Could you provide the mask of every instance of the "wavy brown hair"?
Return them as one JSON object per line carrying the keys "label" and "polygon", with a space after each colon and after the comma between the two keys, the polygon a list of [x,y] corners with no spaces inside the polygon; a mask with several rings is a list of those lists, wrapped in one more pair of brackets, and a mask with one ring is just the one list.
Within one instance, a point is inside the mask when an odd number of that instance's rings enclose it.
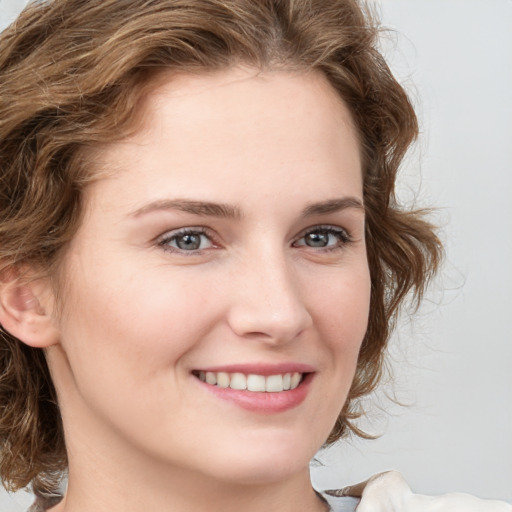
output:
{"label": "wavy brown hair", "polygon": [[[13,268],[34,268],[51,276],[57,270],[67,244],[73,236],[81,219],[82,191],[94,177],[87,159],[93,147],[125,137],[134,128],[137,106],[161,70],[195,73],[226,69],[242,63],[262,69],[287,69],[322,72],[349,108],[359,132],[363,162],[364,198],[366,209],[366,239],[372,286],[369,323],[349,396],[328,439],[329,444],[351,431],[364,436],[353,421],[359,416],[357,400],[373,390],[381,377],[384,350],[400,306],[409,294],[419,301],[427,282],[437,267],[442,249],[432,227],[418,211],[406,211],[397,204],[394,191],[397,170],[409,145],[417,137],[417,119],[408,97],[393,76],[377,48],[380,29],[369,9],[356,0],[51,0],[31,4],[0,37],[0,273]],[[0,340],[0,478],[9,489],[18,489],[32,483],[36,491],[51,490],[68,462],[56,394],[42,350],[28,347],[2,329]]]}

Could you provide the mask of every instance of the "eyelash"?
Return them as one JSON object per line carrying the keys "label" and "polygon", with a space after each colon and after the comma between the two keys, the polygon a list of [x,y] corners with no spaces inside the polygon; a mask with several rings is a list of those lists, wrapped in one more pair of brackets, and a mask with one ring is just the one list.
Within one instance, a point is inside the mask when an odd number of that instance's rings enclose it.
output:
{"label": "eyelash", "polygon": [[201,254],[206,249],[198,249],[189,251],[168,245],[172,242],[182,237],[189,235],[195,235],[206,236],[214,247],[216,245],[210,232],[210,231],[202,227],[193,227],[191,228],[184,228],[174,231],[168,232],[158,239],[158,246],[162,247],[165,251],[182,254],[188,256]]}
{"label": "eyelash", "polygon": [[[195,249],[190,251],[169,245],[180,238],[188,235],[205,236],[209,239],[214,249],[216,245],[214,238],[208,229],[201,227],[192,227],[190,228],[184,228],[174,231],[168,232],[158,239],[158,246],[169,252],[189,256],[199,255],[209,248],[205,249]],[[299,241],[312,234],[320,232],[329,235],[333,235],[339,239],[335,245],[327,247],[317,247],[322,252],[329,252],[341,250],[348,244],[352,242],[352,238],[346,230],[342,228],[329,225],[319,225],[310,228],[303,232],[299,238],[291,245],[295,247],[308,247],[314,249],[316,248],[305,244],[298,244]]]}
{"label": "eyelash", "polygon": [[[342,228],[329,225],[317,225],[304,231],[298,240],[304,239],[305,237],[314,233],[320,232],[329,235],[333,235],[338,238],[338,242],[334,246],[326,247],[320,247],[319,249],[323,252],[330,252],[334,251],[341,250],[348,244],[352,242],[352,239],[350,235],[346,230]],[[308,247],[304,244],[300,244],[299,247]],[[293,246],[297,246],[297,242],[294,242]],[[309,246],[309,247],[314,249],[314,247]]]}

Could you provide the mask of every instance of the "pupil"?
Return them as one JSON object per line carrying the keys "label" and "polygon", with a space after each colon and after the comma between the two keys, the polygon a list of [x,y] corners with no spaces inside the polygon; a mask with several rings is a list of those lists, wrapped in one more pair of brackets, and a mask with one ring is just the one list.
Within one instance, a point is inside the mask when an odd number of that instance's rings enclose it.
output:
{"label": "pupil", "polygon": [[194,234],[186,234],[188,235],[183,235],[178,238],[176,242],[179,248],[185,250],[195,250],[199,249],[201,241],[200,235]]}
{"label": "pupil", "polygon": [[306,244],[312,247],[324,247],[328,245],[328,233],[322,232],[315,232],[313,233],[309,233],[306,237]]}

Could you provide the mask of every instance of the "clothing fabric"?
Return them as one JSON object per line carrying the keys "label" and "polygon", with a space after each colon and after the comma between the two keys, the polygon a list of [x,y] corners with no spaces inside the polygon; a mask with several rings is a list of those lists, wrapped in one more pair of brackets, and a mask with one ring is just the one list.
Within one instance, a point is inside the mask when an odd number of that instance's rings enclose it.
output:
{"label": "clothing fabric", "polygon": [[[342,496],[337,496],[320,491],[319,495],[326,501],[330,508],[330,512],[355,512],[359,499]],[[49,498],[37,497],[35,501],[27,511],[28,512],[44,512],[56,505],[61,501],[62,497],[60,496],[53,496]]]}
{"label": "clothing fabric", "polygon": [[33,504],[29,508],[26,512],[44,512],[58,504],[62,500],[62,496],[57,496],[47,497],[37,496]]}
{"label": "clothing fabric", "polygon": [[331,512],[352,512],[356,511],[357,506],[359,503],[360,499],[351,497],[336,495],[336,491],[329,491],[330,495],[324,492],[320,493],[321,497],[328,503]]}

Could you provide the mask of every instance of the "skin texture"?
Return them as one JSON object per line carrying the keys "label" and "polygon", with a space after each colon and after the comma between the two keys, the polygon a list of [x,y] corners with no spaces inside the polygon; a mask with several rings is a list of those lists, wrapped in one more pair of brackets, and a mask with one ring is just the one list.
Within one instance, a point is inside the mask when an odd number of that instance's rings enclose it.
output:
{"label": "skin texture", "polygon": [[[103,177],[86,191],[84,220],[64,259],[61,271],[60,308],[51,283],[41,280],[18,286],[15,274],[0,292],[0,322],[27,345],[45,348],[59,397],[69,453],[69,484],[67,496],[51,512],[163,510],[167,511],[326,511],[326,506],[311,489],[307,464],[327,436],[346,397],[367,323],[370,286],[364,239],[361,174],[357,139],[349,113],[321,76],[237,69],[212,75],[165,77],[144,104],[144,125],[130,140],[100,149],[91,160]],[[307,365],[311,376],[303,401],[282,411],[249,410],[210,392],[193,374],[195,370],[232,365]],[[510,505],[458,494],[433,497],[414,494],[398,473],[390,472],[343,490],[342,495],[362,496],[357,512],[509,512]],[[200,250],[179,250],[177,231],[185,227],[199,233]],[[305,233],[326,235],[327,247],[307,245]],[[183,200],[229,205],[221,209],[184,207]],[[311,205],[341,199],[337,209],[312,212]],[[324,231],[326,226],[342,230],[347,237]],[[180,208],[168,203],[180,199]]]}
{"label": "skin texture", "polygon": [[[86,190],[84,220],[65,256],[62,268],[62,310],[57,314],[56,300],[50,291],[38,295],[45,312],[53,311],[53,332],[48,338],[47,356],[59,396],[69,454],[69,486],[67,496],[54,511],[227,510],[325,510],[325,504],[312,492],[307,464],[329,434],[349,390],[368,317],[370,282],[364,237],[364,214],[359,148],[350,114],[322,75],[261,71],[238,68],[209,75],[164,77],[144,103],[144,125],[131,139],[99,149],[92,162],[103,177]],[[279,412],[251,411],[213,394],[192,373],[197,370],[236,364],[254,365],[307,364],[311,375],[303,402]],[[210,210],[192,213],[165,203],[171,200],[199,201],[227,205],[232,215],[212,215]],[[200,250],[187,251],[177,247],[176,231],[186,227],[199,232]],[[334,211],[311,211],[311,205],[343,199]],[[323,236],[326,247],[311,246],[305,232]]]}

